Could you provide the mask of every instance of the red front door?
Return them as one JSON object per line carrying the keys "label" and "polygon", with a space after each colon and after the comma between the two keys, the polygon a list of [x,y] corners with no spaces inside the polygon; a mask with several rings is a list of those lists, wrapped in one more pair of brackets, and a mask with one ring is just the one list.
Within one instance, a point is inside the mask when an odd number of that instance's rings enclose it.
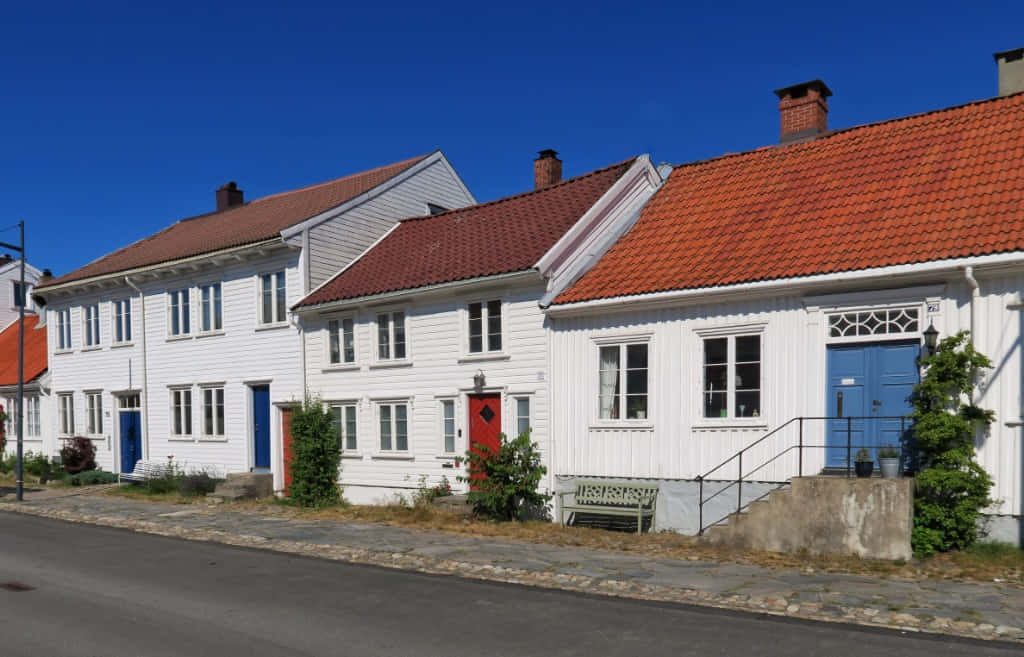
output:
{"label": "red front door", "polygon": [[[477,395],[469,395],[468,401],[470,450],[480,453],[476,446],[481,445],[487,446],[494,454],[500,449],[501,419],[501,411],[500,394],[481,394]],[[471,478],[477,479],[482,478],[483,475],[475,475]]]}
{"label": "red front door", "polygon": [[292,445],[291,424],[292,414],[293,408],[289,407],[281,407],[282,433],[283,453],[284,471],[284,478],[285,496],[292,481],[292,475],[290,469],[290,463],[293,457]]}

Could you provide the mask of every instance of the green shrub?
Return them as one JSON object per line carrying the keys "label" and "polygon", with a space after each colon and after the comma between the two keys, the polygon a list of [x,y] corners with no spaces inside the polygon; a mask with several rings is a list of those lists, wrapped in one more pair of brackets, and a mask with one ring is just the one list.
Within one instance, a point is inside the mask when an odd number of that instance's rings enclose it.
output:
{"label": "green shrub", "polygon": [[141,485],[149,494],[165,494],[177,492],[184,475],[180,470],[173,462],[169,460],[163,475],[158,477],[151,478],[141,483]]}
{"label": "green shrub", "polygon": [[81,436],[76,436],[65,442],[60,452],[64,471],[70,474],[97,469],[95,458],[95,446],[92,440]]}
{"label": "green shrub", "polygon": [[913,396],[914,437],[921,467],[917,480],[912,548],[921,556],[939,551],[962,550],[974,543],[978,535],[977,523],[981,511],[992,503],[989,492],[994,482],[975,459],[974,435],[979,427],[986,427],[994,420],[994,412],[974,406],[972,399],[978,369],[991,366],[989,359],[974,349],[964,331],[941,341],[934,354],[921,359],[926,371]]}
{"label": "green shrub", "polygon": [[440,482],[436,485],[431,487],[427,485],[427,475],[422,475],[419,480],[419,485],[416,491],[413,495],[413,507],[423,507],[430,506],[435,499],[452,495],[452,490],[451,485],[446,475],[442,477]]}
{"label": "green shrub", "polygon": [[100,470],[87,470],[71,475],[67,475],[66,481],[73,486],[84,486],[115,483],[119,480],[117,474]]}
{"label": "green shrub", "polygon": [[331,413],[324,407],[319,399],[307,397],[301,406],[293,408],[291,419],[291,458],[288,464],[292,479],[288,489],[289,496],[296,505],[307,507],[320,507],[340,503],[341,497],[338,483],[341,452],[337,430],[333,423]]}
{"label": "green shrub", "polygon": [[215,478],[205,472],[186,474],[181,479],[178,488],[178,492],[184,496],[202,496],[213,493],[220,480]]}
{"label": "green shrub", "polygon": [[16,454],[13,453],[0,459],[0,472],[6,473],[10,473],[14,471],[16,467],[16,460],[17,462]]}
{"label": "green shrub", "polygon": [[546,506],[552,495],[538,492],[538,487],[547,470],[541,463],[541,456],[537,444],[530,441],[530,429],[509,441],[504,433],[500,435],[500,447],[496,452],[484,445],[477,445],[466,454],[469,476],[459,476],[459,481],[472,483],[472,488],[468,495],[468,503],[472,505],[476,513],[500,520],[521,520],[546,514]]}

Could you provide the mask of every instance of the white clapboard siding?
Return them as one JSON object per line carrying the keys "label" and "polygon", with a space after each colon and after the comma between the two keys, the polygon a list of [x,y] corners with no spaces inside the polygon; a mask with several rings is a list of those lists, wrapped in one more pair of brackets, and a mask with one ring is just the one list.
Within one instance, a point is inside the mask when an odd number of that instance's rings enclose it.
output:
{"label": "white clapboard siding", "polygon": [[[601,316],[554,317],[551,325],[552,435],[555,439],[553,468],[556,475],[644,477],[693,480],[793,417],[826,414],[826,312],[798,294],[656,309],[603,312]],[[1024,275],[979,276],[982,293],[976,310],[979,324],[975,345],[995,363],[978,398],[981,404],[996,411],[997,419],[986,436],[978,437],[979,461],[997,482],[992,495],[1000,502],[994,513],[1020,514],[1022,469],[1021,428],[1012,424],[1021,418],[1021,325],[1024,314],[1006,308],[1008,301],[1024,288]],[[739,426],[739,421],[704,420],[701,410],[702,350],[699,330],[764,323],[762,416],[756,427]],[[597,337],[650,335],[650,423],[644,427],[609,428],[597,421]],[[922,330],[932,320],[943,337],[970,327],[969,290],[961,277],[935,282],[937,311],[926,315],[926,299],[919,294],[908,299],[922,309]],[[792,426],[745,454],[744,473],[797,442],[797,426]],[[748,479],[781,481],[797,473],[795,449]],[[845,305],[867,306],[893,303],[891,294],[864,292],[844,301]],[[816,473],[823,464],[821,450],[807,450],[803,461],[804,473]],[[821,422],[807,422],[804,433],[805,444],[824,444]],[[712,477],[728,480],[738,474],[735,460]]]}
{"label": "white clapboard siding", "polygon": [[311,288],[317,286],[338,272],[340,268],[355,258],[395,224],[398,219],[428,214],[427,202],[451,209],[465,206],[475,202],[444,160],[437,160],[415,175],[404,180],[337,217],[319,224],[310,230],[309,266]]}
{"label": "white clapboard siding", "polygon": [[[486,391],[502,393],[502,431],[514,434],[515,397],[530,397],[534,441],[538,442],[546,463],[549,459],[547,383],[547,348],[544,318],[537,301],[543,293],[542,286],[498,292],[482,293],[473,300],[503,298],[505,359],[466,360],[463,346],[466,298],[445,298],[387,307],[392,310],[405,309],[410,366],[381,367],[374,361],[376,308],[364,308],[355,313],[357,363],[354,368],[332,369],[327,365],[326,326],[333,315],[307,317],[304,321],[310,391],[327,402],[358,401],[358,451],[344,453],[341,478],[347,498],[359,502],[386,501],[395,491],[411,492],[425,474],[429,486],[437,483],[446,475],[455,488],[465,488],[454,480],[463,470],[442,467],[452,459],[443,457],[439,396],[455,398],[457,427],[463,434],[457,438],[456,455],[463,456],[467,448],[468,423],[466,394],[473,392],[473,376],[480,370],[486,375]],[[406,459],[387,458],[380,453],[374,402],[387,399],[410,400],[410,448]]]}

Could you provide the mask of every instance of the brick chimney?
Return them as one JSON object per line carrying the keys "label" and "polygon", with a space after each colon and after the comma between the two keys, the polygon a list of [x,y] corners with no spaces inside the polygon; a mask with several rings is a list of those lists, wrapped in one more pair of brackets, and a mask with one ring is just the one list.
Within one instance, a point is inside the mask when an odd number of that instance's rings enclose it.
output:
{"label": "brick chimney", "polygon": [[224,184],[216,191],[216,209],[218,212],[244,203],[243,191],[238,188],[237,183],[232,181]]}
{"label": "brick chimney", "polygon": [[43,270],[39,279],[39,283],[42,284],[48,282],[53,279],[52,271],[48,268]]}
{"label": "brick chimney", "polygon": [[558,153],[554,150],[550,149],[540,150],[534,162],[534,168],[535,190],[544,187],[560,182],[562,178],[562,161],[557,157]]}
{"label": "brick chimney", "polygon": [[780,135],[780,143],[786,143],[813,138],[828,131],[827,120],[828,107],[826,99],[833,94],[826,84],[818,79],[773,91],[778,96],[781,128]]}
{"label": "brick chimney", "polygon": [[1016,48],[1016,49],[995,53],[994,58],[997,64],[998,74],[998,96],[1005,96],[1024,91],[1024,48]]}

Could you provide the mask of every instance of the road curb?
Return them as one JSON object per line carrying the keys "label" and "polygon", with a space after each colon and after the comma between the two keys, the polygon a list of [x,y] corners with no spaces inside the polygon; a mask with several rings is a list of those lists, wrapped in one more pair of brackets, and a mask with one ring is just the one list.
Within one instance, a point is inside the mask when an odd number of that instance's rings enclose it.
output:
{"label": "road curb", "polygon": [[235,534],[218,530],[196,529],[117,517],[85,514],[0,501],[0,510],[71,522],[125,529],[147,534],[278,552],[343,562],[433,574],[622,598],[692,605],[815,621],[850,624],[883,629],[1024,644],[1024,628],[905,613],[894,613],[870,607],[856,607],[805,602],[792,602],[783,598],[759,597],[736,594],[718,594],[694,589],[669,587],[626,580],[599,579],[587,576],[477,564],[399,553],[376,551],[339,545],[327,545],[275,539],[255,535]]}

